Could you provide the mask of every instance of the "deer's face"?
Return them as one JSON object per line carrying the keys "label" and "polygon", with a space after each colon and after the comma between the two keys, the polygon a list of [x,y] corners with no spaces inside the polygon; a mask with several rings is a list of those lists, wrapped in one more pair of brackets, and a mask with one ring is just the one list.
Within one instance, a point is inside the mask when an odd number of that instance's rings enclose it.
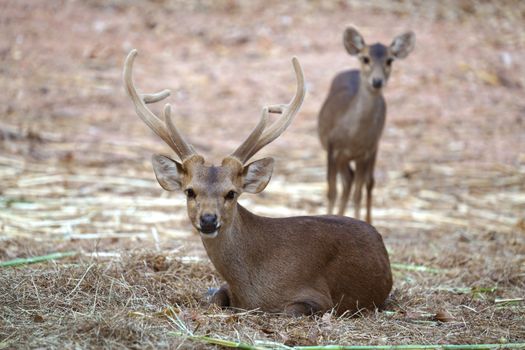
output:
{"label": "deer's face", "polygon": [[387,82],[391,72],[392,64],[395,59],[401,59],[407,57],[409,53],[413,50],[415,43],[415,36],[413,32],[408,32],[394,38],[390,46],[386,46],[380,43],[370,45],[366,45],[364,39],[354,27],[348,27],[344,34],[344,45],[350,55],[357,56],[360,62],[361,68],[361,78],[364,82],[369,90],[373,92],[380,92]]}
{"label": "deer's face", "polygon": [[[188,215],[193,225],[201,234],[202,238],[214,238],[223,233],[227,233],[236,216],[237,200],[241,192],[258,193],[265,188],[271,177],[273,169],[273,158],[264,158],[245,165],[259,150],[273,141],[284,132],[301,106],[305,93],[304,76],[298,60],[294,57],[292,62],[297,82],[297,91],[289,104],[264,106],[259,122],[249,135],[231,155],[223,159],[221,166],[207,165],[204,160],[184,138],[179,132],[171,117],[171,104],[164,105],[163,118],[157,117],[146,104],[160,101],[169,96],[169,89],[152,94],[139,94],[133,83],[132,70],[137,51],[133,49],[128,55],[124,64],[123,78],[126,90],[134,104],[137,114],[152,130],[172,148],[183,162],[178,162],[168,157],[157,155],[153,156],[152,163],[158,181],[163,188],[169,191],[180,190],[186,194]],[[273,123],[267,125],[269,113],[281,114]]]}
{"label": "deer's face", "polygon": [[389,53],[388,48],[384,45],[377,43],[377,44],[366,46],[358,55],[361,67],[361,79],[364,79],[368,88],[373,91],[380,91],[387,83],[391,70],[392,63],[394,59]]}
{"label": "deer's face", "polygon": [[187,211],[192,224],[200,233],[203,238],[217,238],[221,228],[229,228],[233,221],[238,197],[244,192],[257,193],[263,190],[270,180],[273,168],[273,159],[267,158],[256,161],[244,166],[236,159],[229,157],[223,159],[221,166],[207,165],[202,156],[196,155],[181,163],[164,156],[156,155],[153,159],[153,165],[157,179],[163,188],[170,191],[181,190],[185,193],[187,200]]}

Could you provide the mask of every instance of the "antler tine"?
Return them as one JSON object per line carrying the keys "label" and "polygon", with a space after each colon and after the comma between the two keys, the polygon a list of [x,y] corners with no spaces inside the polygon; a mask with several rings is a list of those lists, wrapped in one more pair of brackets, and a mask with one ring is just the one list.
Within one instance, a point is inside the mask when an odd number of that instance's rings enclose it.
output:
{"label": "antler tine", "polygon": [[[126,90],[134,105],[138,116],[165,142],[173,149],[182,160],[186,159],[190,155],[194,153],[193,148],[187,144],[177,131],[176,135],[170,135],[167,130],[165,123],[161,120],[152,112],[147,108],[146,103],[150,103],[157,102],[165,98],[170,94],[169,90],[164,90],[159,93],[139,95],[134,85],[132,75],[132,69],[135,58],[137,54],[137,50],[133,49],[128,55],[125,61],[124,68],[124,83]],[[168,106],[165,110],[166,117],[169,119],[170,109]],[[171,122],[172,130],[178,131]]]}
{"label": "antler tine", "polygon": [[171,106],[168,102],[164,108],[164,119],[170,135],[170,137],[178,149],[181,160],[184,160],[196,153],[191,144],[187,143],[174,124],[171,115]]}
{"label": "antler tine", "polygon": [[265,128],[267,123],[269,110],[268,107],[264,107],[259,122],[247,138],[230,156],[237,158],[243,164],[249,159],[248,155],[251,150],[256,144],[261,135]]}
{"label": "antler tine", "polygon": [[300,64],[297,58],[293,57],[292,61],[297,81],[297,89],[295,95],[289,104],[285,105],[276,105],[268,106],[266,110],[276,113],[282,113],[278,120],[277,120],[266,129],[254,146],[246,156],[246,161],[249,159],[265,146],[273,141],[285,131],[301,107],[305,94],[304,75]]}
{"label": "antler tine", "polygon": [[142,99],[146,104],[158,102],[166,98],[170,95],[170,90],[169,92],[168,88],[157,93],[149,94],[142,94],[141,97]]}

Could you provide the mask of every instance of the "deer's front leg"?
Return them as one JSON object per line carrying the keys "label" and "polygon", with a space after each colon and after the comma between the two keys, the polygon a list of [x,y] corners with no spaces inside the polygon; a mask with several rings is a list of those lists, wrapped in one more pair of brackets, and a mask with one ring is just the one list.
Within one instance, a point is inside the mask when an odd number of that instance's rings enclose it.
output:
{"label": "deer's front leg", "polygon": [[215,304],[223,308],[225,308],[231,306],[231,293],[228,284],[224,284],[218,289],[211,289],[208,291],[208,295],[210,295],[210,303]]}

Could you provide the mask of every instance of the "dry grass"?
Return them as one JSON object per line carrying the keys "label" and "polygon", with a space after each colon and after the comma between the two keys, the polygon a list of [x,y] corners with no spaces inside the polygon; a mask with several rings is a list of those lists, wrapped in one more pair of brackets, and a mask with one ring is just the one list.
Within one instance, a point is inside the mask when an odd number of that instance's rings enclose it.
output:
{"label": "dry grass", "polygon": [[[525,106],[522,99],[525,82],[525,10],[523,1],[482,2],[466,1],[421,2],[416,1],[382,2],[207,2],[101,2],[94,0],[54,2],[10,1],[0,6],[0,45],[0,261],[67,251],[78,251],[76,256],[50,262],[0,269],[0,348],[193,348],[197,343],[168,334],[180,330],[179,320],[192,332],[251,343],[262,341],[290,345],[339,344],[445,344],[525,342]],[[295,318],[234,310],[220,310],[205,304],[204,292],[221,281],[208,261],[197,236],[192,234],[181,195],[163,193],[154,179],[148,160],[152,153],[166,150],[134,115],[120,85],[122,60],[131,47],[138,47],[137,84],[146,91],[172,88],[177,122],[201,152],[215,159],[231,151],[254,123],[262,104],[288,101],[294,78],[287,58],[296,54],[303,64],[309,92],[302,110],[287,132],[260,155],[276,155],[276,169],[271,184],[263,194],[241,199],[245,206],[259,214],[274,216],[325,213],[324,155],[316,137],[316,115],[333,74],[353,63],[343,52],[339,36],[348,21],[361,27],[365,36],[388,42],[393,34],[411,27],[417,34],[417,50],[405,62],[396,63],[387,94],[389,114],[379,156],[374,213],[376,227],[383,234],[395,268],[395,287],[386,311],[337,318],[329,313],[315,318]]]}
{"label": "dry grass", "polygon": [[[169,331],[180,331],[174,320],[180,319],[191,332],[251,343],[272,341],[289,345],[344,344],[466,343],[499,343],[523,341],[525,333],[523,322],[524,302],[498,303],[497,298],[522,298],[525,286],[522,269],[524,241],[507,240],[509,237],[491,238],[473,246],[462,242],[459,235],[457,249],[452,248],[447,256],[425,260],[442,271],[435,273],[395,270],[396,284],[385,312],[366,312],[353,318],[345,317],[337,318],[329,313],[315,318],[295,318],[251,312],[220,310],[206,304],[204,295],[207,287],[218,287],[219,279],[208,261],[186,262],[175,254],[167,256],[149,253],[136,253],[107,259],[83,257],[43,265],[4,269],[0,278],[0,296],[3,302],[0,333],[5,344],[52,348],[64,347],[146,347],[165,348],[181,343],[182,339],[167,335]],[[393,260],[406,261],[414,257],[409,251],[395,248],[392,256]],[[489,249],[493,258],[487,262],[485,249]],[[183,343],[190,347],[194,343]]]}

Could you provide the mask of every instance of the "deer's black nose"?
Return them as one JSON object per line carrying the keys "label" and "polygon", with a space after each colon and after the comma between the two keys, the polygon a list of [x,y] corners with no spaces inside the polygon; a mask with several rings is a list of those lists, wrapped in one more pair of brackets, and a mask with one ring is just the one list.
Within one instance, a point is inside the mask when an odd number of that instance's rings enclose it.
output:
{"label": "deer's black nose", "polygon": [[382,79],[374,78],[372,81],[372,86],[376,89],[380,89],[383,85],[383,81]]}
{"label": "deer's black nose", "polygon": [[217,215],[213,214],[205,214],[200,217],[200,228],[202,233],[212,233],[216,231],[218,229],[217,224]]}

